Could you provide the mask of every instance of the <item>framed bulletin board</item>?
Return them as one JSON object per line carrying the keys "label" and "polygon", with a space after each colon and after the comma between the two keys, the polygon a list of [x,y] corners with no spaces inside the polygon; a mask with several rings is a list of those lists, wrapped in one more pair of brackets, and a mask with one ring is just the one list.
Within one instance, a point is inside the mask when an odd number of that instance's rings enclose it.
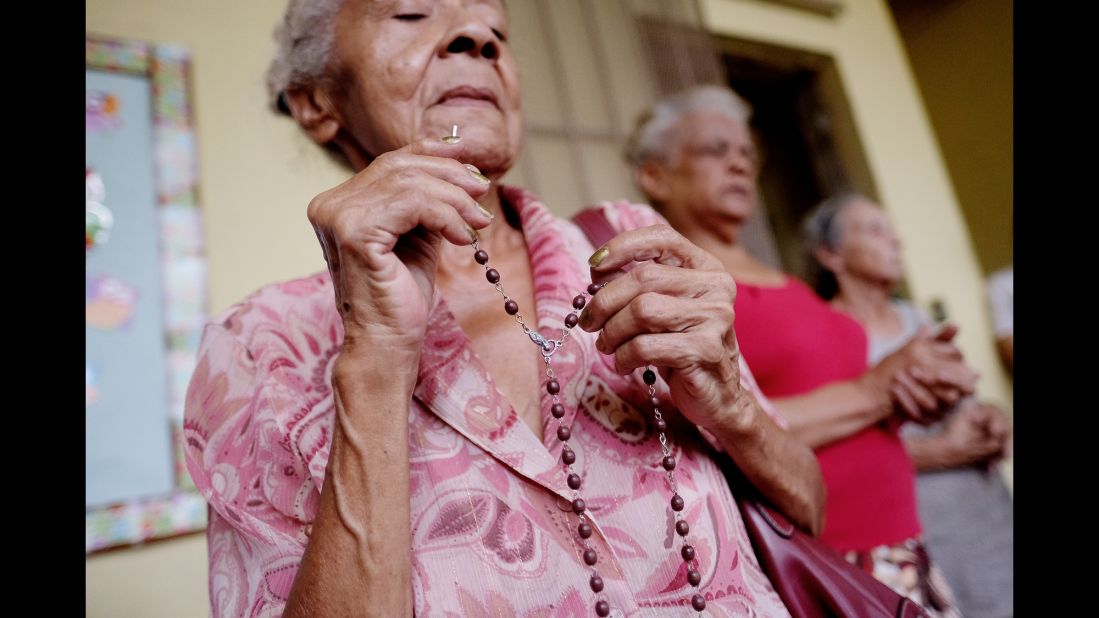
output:
{"label": "framed bulletin board", "polygon": [[198,208],[196,150],[189,90],[190,66],[187,51],[175,47],[86,36],[86,552],[203,530],[206,523],[206,507],[184,468],[180,443],[183,404],[206,311],[205,264],[200,212]]}

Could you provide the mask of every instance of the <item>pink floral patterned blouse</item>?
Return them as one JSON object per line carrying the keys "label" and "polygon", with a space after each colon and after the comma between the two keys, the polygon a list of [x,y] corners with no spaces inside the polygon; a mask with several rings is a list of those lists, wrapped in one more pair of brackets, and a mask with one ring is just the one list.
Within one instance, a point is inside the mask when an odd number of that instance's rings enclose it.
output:
{"label": "pink floral patterned blouse", "polygon": [[[329,378],[344,333],[327,273],[265,287],[208,324],[186,401],[185,452],[189,473],[209,503],[209,589],[213,616],[280,616],[309,537],[328,460],[334,408]],[[588,585],[590,570],[581,560],[560,453],[563,446],[548,428],[539,440],[507,404],[442,298],[436,295],[409,414],[412,568],[415,613],[421,616],[592,616],[594,599]],[[692,593],[675,533],[661,454],[643,406],[649,397],[638,375],[618,376],[612,359],[594,350],[594,336],[576,329],[554,359],[579,474],[595,534],[591,537],[613,616],[687,616]],[[669,430],[692,543],[695,547],[709,616],[788,616],[787,611],[759,567],[725,479],[713,460],[714,442],[672,414]],[[557,337],[572,297],[588,280],[587,258],[595,250],[575,225],[554,216],[531,193],[504,186],[502,195],[519,213],[533,268],[539,332]],[[620,202],[600,204],[619,231],[663,222],[649,207]],[[755,386],[742,362],[746,388]],[[541,413],[549,419],[548,398]]]}

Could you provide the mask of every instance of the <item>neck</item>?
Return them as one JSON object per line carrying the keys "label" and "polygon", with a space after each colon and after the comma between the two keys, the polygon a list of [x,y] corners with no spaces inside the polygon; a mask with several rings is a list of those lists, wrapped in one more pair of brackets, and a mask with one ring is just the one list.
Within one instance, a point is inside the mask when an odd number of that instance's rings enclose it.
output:
{"label": "neck", "polygon": [[684,216],[680,214],[686,209],[674,208],[665,208],[661,213],[678,232],[693,243],[716,257],[729,267],[730,263],[737,264],[746,258],[752,259],[742,245],[737,242],[743,225],[742,222],[731,222],[727,221],[717,224],[711,221],[704,221],[692,216]]}
{"label": "neck", "polygon": [[849,314],[864,325],[872,333],[882,324],[890,324],[895,310],[890,303],[892,284],[855,277],[845,274],[837,275],[840,292],[831,302],[833,306]]}
{"label": "neck", "polygon": [[[499,187],[494,184],[492,190],[478,202],[485,208],[494,214],[495,218],[489,226],[478,231],[480,246],[490,252],[496,262],[501,262],[516,252],[521,252],[525,260],[526,256],[525,241],[521,230],[511,226],[507,220],[500,197]],[[440,281],[445,281],[463,278],[471,275],[483,278],[483,269],[470,258],[472,251],[468,245],[457,246],[444,240],[440,248],[440,257],[437,269],[437,276]]]}

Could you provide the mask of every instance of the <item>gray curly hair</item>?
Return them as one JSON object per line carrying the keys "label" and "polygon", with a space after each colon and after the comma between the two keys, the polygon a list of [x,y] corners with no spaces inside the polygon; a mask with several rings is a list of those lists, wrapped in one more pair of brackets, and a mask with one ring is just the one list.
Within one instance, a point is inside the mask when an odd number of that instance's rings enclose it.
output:
{"label": "gray curly hair", "polygon": [[314,83],[325,76],[335,38],[335,18],[343,0],[289,0],[283,19],[275,31],[276,51],[265,77],[271,108],[289,116],[290,111],[284,97],[287,90],[293,87]]}
{"label": "gray curly hair", "polygon": [[839,291],[838,281],[833,273],[822,265],[815,255],[818,249],[838,250],[842,239],[843,230],[839,217],[845,209],[856,202],[874,202],[864,195],[854,192],[845,192],[828,198],[815,207],[805,218],[802,226],[805,247],[809,255],[808,265],[809,274],[808,278],[819,295],[826,300],[833,298]]}
{"label": "gray curly hair", "polygon": [[667,161],[672,142],[669,138],[685,115],[700,110],[712,110],[722,112],[735,121],[748,124],[751,116],[751,106],[730,88],[713,85],[703,85],[694,87],[658,101],[648,108],[638,119],[633,130],[626,143],[625,158],[630,167],[635,170],[648,160]]}

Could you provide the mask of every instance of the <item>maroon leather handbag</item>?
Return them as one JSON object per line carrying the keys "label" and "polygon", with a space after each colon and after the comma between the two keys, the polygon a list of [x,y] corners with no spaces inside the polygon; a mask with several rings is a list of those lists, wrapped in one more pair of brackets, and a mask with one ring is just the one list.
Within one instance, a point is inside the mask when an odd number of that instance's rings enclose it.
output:
{"label": "maroon leather handbag", "polygon": [[927,618],[928,614],[920,605],[896,592],[860,568],[847,562],[839,553],[796,527],[778,511],[772,508],[732,462],[727,461],[725,472],[759,563],[794,618],[850,617],[855,618]]}
{"label": "maroon leather handbag", "polygon": [[[930,618],[925,610],[910,599],[899,594],[858,567],[849,563],[837,552],[792,524],[778,511],[773,508],[727,456],[722,456],[723,468],[759,562],[774,588],[794,618]],[[581,211],[571,219],[584,232],[595,247],[600,247],[617,233],[601,211],[593,208]]]}

